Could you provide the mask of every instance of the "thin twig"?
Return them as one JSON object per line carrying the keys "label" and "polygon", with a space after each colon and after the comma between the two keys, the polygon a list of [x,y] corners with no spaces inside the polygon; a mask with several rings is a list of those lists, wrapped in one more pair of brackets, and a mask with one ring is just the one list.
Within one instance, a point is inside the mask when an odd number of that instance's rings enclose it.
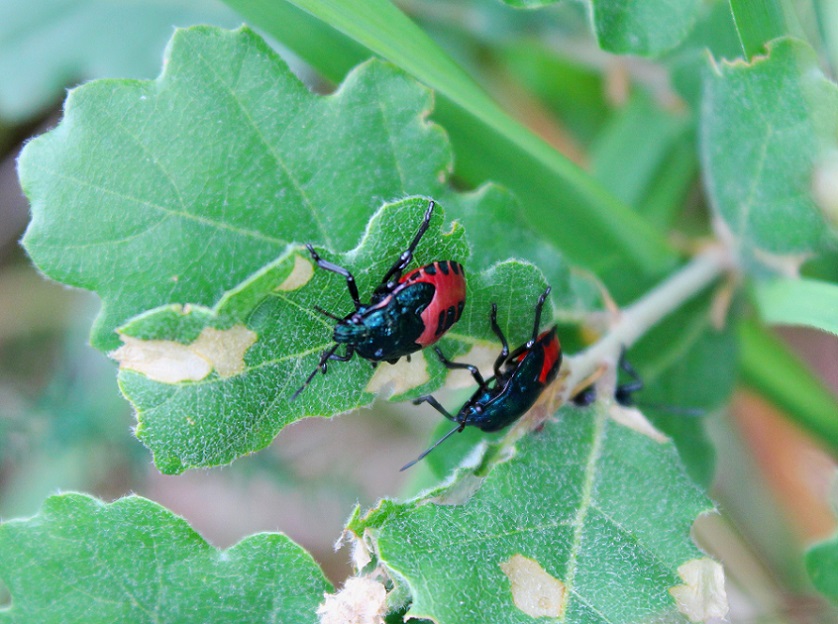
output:
{"label": "thin twig", "polygon": [[563,383],[563,398],[566,402],[575,388],[585,379],[590,376],[603,364],[613,367],[616,363],[622,348],[628,348],[661,320],[696,295],[724,272],[733,268],[733,261],[729,252],[725,248],[714,246],[697,255],[683,268],[649,292],[639,300],[622,310],[617,321],[600,340],[584,351],[575,355],[566,357],[563,365],[569,372]]}

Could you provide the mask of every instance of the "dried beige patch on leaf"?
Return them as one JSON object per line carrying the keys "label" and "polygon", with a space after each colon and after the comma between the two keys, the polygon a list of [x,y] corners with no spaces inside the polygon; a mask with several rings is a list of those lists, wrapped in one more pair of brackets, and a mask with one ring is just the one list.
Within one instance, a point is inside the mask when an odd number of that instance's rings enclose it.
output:
{"label": "dried beige patch on leaf", "polygon": [[313,265],[308,261],[299,255],[294,255],[294,266],[290,274],[284,281],[275,288],[276,291],[291,291],[299,289],[307,283],[312,278],[314,271]]}
{"label": "dried beige patch on leaf", "polygon": [[[491,371],[494,363],[499,353],[499,348],[493,345],[476,345],[464,355],[458,356],[454,359],[455,362],[473,364],[481,371]],[[473,376],[466,370],[453,370],[448,373],[446,380],[446,386],[453,389],[466,388],[474,387],[475,383]]]}
{"label": "dried beige patch on leaf", "polygon": [[386,604],[386,590],[383,584],[371,579],[354,577],[348,579],[342,589],[337,594],[325,594],[325,600],[318,608],[317,613],[320,619],[320,624],[383,624],[387,609]]}
{"label": "dried beige patch on leaf", "polygon": [[405,358],[400,359],[396,364],[379,363],[365,389],[366,392],[382,394],[386,396],[401,394],[428,382],[430,378],[427,369],[427,363],[422,352],[410,355],[410,361]]}
{"label": "dried beige patch on leaf", "polygon": [[508,560],[500,563],[500,567],[509,579],[514,603],[521,611],[533,617],[561,617],[565,607],[565,601],[566,589],[563,583],[545,571],[538,562],[519,554],[515,554]]}
{"label": "dried beige patch on leaf", "polygon": [[637,408],[621,406],[616,403],[610,406],[609,413],[610,417],[616,422],[648,437],[657,442],[662,444],[670,441],[670,438],[655,428],[647,418]]}
{"label": "dried beige patch on leaf", "polygon": [[727,614],[728,606],[724,583],[724,572],[721,564],[708,558],[690,560],[678,567],[678,572],[685,584],[672,587],[669,591],[676,601],[679,611],[688,617],[691,622],[703,622],[712,617],[722,618]]}
{"label": "dried beige patch on leaf", "polygon": [[119,363],[120,369],[134,370],[145,375],[150,379],[164,383],[177,383],[185,381],[197,381],[207,377],[214,369],[223,379],[241,373],[245,370],[244,357],[245,353],[256,341],[257,335],[242,325],[237,325],[225,330],[205,328],[196,340],[188,345],[172,341],[158,340],[143,340],[128,336],[122,336],[123,345],[108,355]]}

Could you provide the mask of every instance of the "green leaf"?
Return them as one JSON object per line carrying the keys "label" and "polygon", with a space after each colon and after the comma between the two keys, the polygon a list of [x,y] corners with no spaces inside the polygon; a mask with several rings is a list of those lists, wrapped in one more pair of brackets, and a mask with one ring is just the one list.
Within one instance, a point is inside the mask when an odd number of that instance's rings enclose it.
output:
{"label": "green leaf", "polygon": [[283,253],[290,242],[312,242],[343,251],[355,245],[373,211],[387,199],[414,194],[438,195],[452,158],[441,130],[423,119],[431,107],[431,93],[388,65],[373,62],[357,69],[333,97],[312,95],[263,41],[246,28],[231,32],[205,27],[178,31],[169,46],[164,73],[154,82],[104,80],[90,83],[70,93],[62,123],[53,131],[28,143],[19,161],[20,180],[32,206],[32,219],[23,242],[34,262],[52,279],[96,291],[104,304],[90,340],[103,351],[119,345],[114,329],[136,314],[166,303],[216,304],[222,294]]}
{"label": "green leaf", "polygon": [[793,421],[816,436],[834,456],[838,456],[838,420],[834,417],[838,410],[838,401],[834,395],[781,341],[758,324],[752,321],[741,323],[738,329],[742,358],[742,377],[745,382],[786,412]]}
{"label": "green leaf", "polygon": [[838,285],[814,280],[780,278],[767,282],[761,282],[755,285],[754,293],[762,321],[767,324],[807,326],[838,335]]}
{"label": "green leaf", "polygon": [[698,113],[703,89],[702,78],[703,70],[707,64],[707,54],[712,54],[714,58],[735,59],[743,54],[728,1],[703,3],[695,25],[686,39],[675,49],[668,53],[661,62],[669,68],[673,88],[677,90],[678,95],[683,98],[692,110]]}
{"label": "green leaf", "polygon": [[793,270],[810,254],[821,252],[836,243],[836,235],[828,227],[825,216],[813,198],[812,186],[817,166],[835,146],[838,135],[838,88],[820,72],[815,54],[805,43],[791,39],[784,39],[771,43],[768,57],[757,57],[749,64],[738,62],[717,64],[707,73],[701,125],[701,146],[706,186],[723,237],[731,239],[739,249],[743,262],[750,271]]}
{"label": "green leaf", "polygon": [[647,56],[654,56],[674,47],[687,35],[692,27],[701,4],[700,0],[682,0],[675,2],[664,0],[642,2],[638,3],[631,0],[593,0],[593,16],[596,34],[600,45],[604,50],[619,54],[633,54]]}
{"label": "green leaf", "polygon": [[[631,0],[591,0],[594,28],[600,47],[605,50],[619,54],[630,54],[646,56],[655,56],[677,45],[690,31],[701,5],[700,0],[683,0],[676,2],[661,0],[638,2]],[[524,8],[534,8],[555,4],[559,0],[503,0],[509,5]]]}
{"label": "green leaf", "polygon": [[715,474],[715,450],[707,435],[704,415],[726,404],[733,393],[740,366],[736,332],[729,325],[721,329],[713,327],[711,318],[712,293],[694,299],[666,318],[641,339],[628,354],[629,362],[637,368],[646,387],[634,397],[638,405],[656,427],[672,438],[691,477],[705,487],[709,487]]}
{"label": "green leaf", "polygon": [[422,192],[445,198],[417,254],[417,264],[446,259],[465,261],[469,254],[461,227],[441,237],[444,206],[477,226],[474,266],[486,271],[469,276],[467,309],[447,347],[451,358],[476,344],[496,341],[487,321],[491,302],[498,301],[500,319],[511,343],[522,343],[529,329],[516,320],[528,316],[546,281],[532,264],[517,262],[496,264],[514,254],[545,262],[559,303],[578,310],[583,307],[571,290],[567,265],[517,221],[517,207],[511,195],[492,186],[463,197],[442,187],[451,155],[439,129],[423,121],[430,105],[430,93],[388,65],[372,61],[352,73],[335,96],[311,95],[261,40],[245,29],[233,33],[202,27],[177,32],[164,73],[156,82],[97,81],[73,92],[60,128],[30,143],[20,161],[21,177],[33,205],[33,219],[24,242],[41,269],[58,280],[95,290],[103,298],[103,311],[94,330],[93,342],[102,349],[124,345],[116,354],[122,366],[120,385],[139,413],[138,436],[153,450],[158,467],[165,472],[222,463],[266,446],[284,425],[307,415],[333,415],[370,402],[382,385],[399,396],[437,387],[443,378],[439,361],[417,354],[407,371],[382,365],[371,387],[372,367],[360,360],[333,366],[328,381],[318,375],[311,389],[293,403],[287,399],[315,367],[321,350],[331,345],[331,323],[315,312],[317,306],[343,315],[349,303],[344,278],[321,270],[310,282],[311,262],[299,242],[317,243],[326,258],[351,268],[366,299],[415,232],[428,201],[423,197],[384,206],[358,248],[342,255],[358,243],[373,211],[387,199]]}
{"label": "green leaf", "polygon": [[111,2],[99,0],[33,0],[24,4],[11,0],[1,0],[0,5],[0,116],[13,120],[23,120],[56,103],[63,96],[63,90],[68,84],[93,78],[112,77],[128,77],[145,78],[154,76],[159,68],[161,53],[175,25],[188,26],[197,23],[211,23],[221,26],[235,26],[239,19],[220,2],[195,0],[136,2]]}
{"label": "green leaf", "polygon": [[522,84],[530,94],[535,95],[580,142],[587,145],[610,115],[610,106],[606,96],[605,77],[593,68],[570,56],[564,57],[540,41],[521,37],[504,46],[498,51],[504,70]]}
{"label": "green leaf", "polygon": [[[430,618],[441,624],[480,622],[531,622],[533,616],[561,617],[567,624],[652,621],[687,622],[678,611],[691,613],[697,621],[726,612],[721,567],[706,557],[690,540],[690,529],[697,516],[712,510],[712,505],[684,473],[672,444],[657,441],[610,420],[601,405],[588,409],[565,407],[553,423],[519,441],[511,455],[501,454],[483,478],[463,469],[452,484],[405,503],[385,501],[363,518],[353,517],[348,528],[366,541],[397,587],[408,591],[412,604],[409,615]],[[677,600],[696,588],[690,569],[708,581],[689,604]]]}
{"label": "green leaf", "polygon": [[[138,411],[137,435],[153,452],[159,470],[172,474],[192,467],[218,465],[267,446],[284,426],[306,416],[332,416],[370,403],[378,391],[403,399],[419,396],[440,386],[446,370],[431,353],[418,353],[394,366],[383,363],[376,369],[358,357],[347,363],[332,363],[327,376],[316,375],[310,387],[294,401],[291,397],[317,365],[321,352],[331,346],[333,323],[317,312],[316,306],[342,316],[352,308],[344,278],[328,271],[314,271],[306,250],[295,247],[225,295],[213,309],[199,306],[164,306],[134,319],[119,329],[124,345],[112,355],[121,362],[120,387]],[[537,297],[547,286],[539,271],[531,264],[513,260],[491,266],[481,273],[467,272],[467,303],[462,318],[440,343],[448,357],[470,350],[474,345],[493,346],[496,340],[488,321],[492,301],[499,303],[498,321],[512,345],[523,343],[531,331],[529,323]],[[412,238],[428,200],[418,198],[387,205],[374,216],[358,248],[339,255],[322,252],[323,257],[352,271],[363,299],[367,300],[385,272]],[[426,263],[436,259],[457,259],[464,263],[468,253],[463,228],[456,226],[450,234],[441,235],[442,209],[437,207],[429,229],[417,250]]]}
{"label": "green leaf", "polygon": [[[292,0],[293,4],[311,13],[344,34],[407,71],[436,91],[441,99],[434,117],[443,123],[456,149],[458,176],[477,187],[488,179],[508,185],[521,200],[523,213],[552,242],[571,258],[590,267],[620,263],[625,271],[634,266],[641,275],[654,275],[674,263],[674,255],[664,239],[652,227],[594,182],[592,178],[499,108],[451,58],[388,0]],[[225,0],[233,7],[280,40],[289,27],[285,12],[274,12],[272,0]],[[320,46],[329,44],[329,40],[304,42],[297,39],[300,46],[294,50],[305,59],[318,59]],[[615,288],[627,288],[626,280],[615,280]]]}
{"label": "green leaf", "polygon": [[490,184],[473,193],[462,196],[445,196],[446,200],[455,201],[457,219],[466,229],[473,254],[468,265],[481,271],[510,258],[519,258],[530,262],[539,267],[553,289],[551,298],[565,314],[590,312],[592,308],[590,302],[581,298],[584,288],[571,273],[571,267],[558,250],[545,239],[542,232],[528,226],[520,217],[521,205],[509,192],[498,186]]}
{"label": "green leaf", "polygon": [[805,563],[808,574],[817,589],[834,603],[838,604],[838,536],[831,539],[814,545],[806,552]]}
{"label": "green leaf", "polygon": [[634,91],[628,103],[620,109],[598,135],[591,149],[591,164],[594,175],[610,192],[658,225],[663,232],[667,229],[674,213],[682,208],[684,194],[698,171],[693,142],[691,138],[693,122],[692,117],[683,112],[666,111],[654,102],[651,96],[642,90]]}
{"label": "green leaf", "polygon": [[107,504],[81,494],[62,494],[48,498],[38,515],[26,520],[11,520],[0,525],[0,577],[11,595],[12,606],[0,612],[0,622],[78,623],[111,622],[235,622],[248,621],[317,622],[316,608],[331,587],[310,555],[283,535],[266,533],[250,536],[224,552],[211,546],[181,518],[149,500],[132,496]]}
{"label": "green leaf", "polygon": [[741,43],[743,50],[749,60],[758,54],[764,53],[766,43],[787,33],[788,31],[784,14],[783,4],[784,0],[764,0],[760,2],[752,2],[748,0],[729,0],[730,7]]}

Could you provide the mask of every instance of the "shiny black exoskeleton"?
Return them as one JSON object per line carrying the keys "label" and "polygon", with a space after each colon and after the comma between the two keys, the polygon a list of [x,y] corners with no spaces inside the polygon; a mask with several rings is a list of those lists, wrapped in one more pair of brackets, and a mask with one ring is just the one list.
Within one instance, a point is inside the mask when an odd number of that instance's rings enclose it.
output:
{"label": "shiny black exoskeleton", "polygon": [[[318,372],[326,373],[328,361],[348,361],[355,354],[374,363],[381,361],[392,363],[438,341],[447,330],[460,318],[465,305],[466,287],[463,267],[457,261],[436,261],[401,275],[412,259],[415,249],[428,228],[435,203],[430,201],[422,222],[411,243],[389,270],[371,295],[369,303],[362,303],[353,275],[345,268],[322,259],[310,244],[306,246],[313,260],[319,268],[344,276],[355,309],[343,318],[317,308],[319,312],[337,321],[333,334],[334,345],[322,353],[318,364],[303,384],[292,396],[292,400],[296,399]],[[336,352],[340,345],[346,345],[342,356]]]}
{"label": "shiny black exoskeleton", "polygon": [[[644,388],[644,384],[638,373],[626,358],[626,352],[624,347],[620,354],[618,365],[632,380],[621,384],[617,384],[614,394],[614,398],[616,403],[624,407],[633,407],[635,403],[633,395]],[[594,385],[590,385],[571,398],[571,401],[576,405],[582,407],[592,405],[596,400],[596,389]]]}
{"label": "shiny black exoskeleton", "polygon": [[[639,407],[688,416],[704,416],[705,410],[698,408],[682,407],[663,405],[645,402],[639,403],[634,398],[634,394],[644,389],[645,385],[639,374],[626,358],[626,349],[622,348],[618,362],[618,367],[627,374],[630,380],[622,383],[618,383],[614,392],[614,400],[620,406],[628,408],[633,407]],[[580,407],[591,406],[597,399],[597,393],[594,385],[590,385],[571,398],[572,403]]]}
{"label": "shiny black exoskeleton", "polygon": [[494,364],[494,376],[485,381],[475,365],[451,362],[436,348],[437,355],[448,369],[468,369],[478,386],[471,398],[461,407],[456,416],[451,415],[431,394],[414,400],[415,404],[427,402],[444,416],[459,424],[413,461],[404,466],[401,470],[405,470],[419,461],[450,436],[468,426],[474,426],[486,432],[498,431],[513,423],[532,407],[546,386],[556,378],[561,364],[561,349],[556,326],[540,334],[539,329],[542,309],[550,290],[549,286],[537,301],[532,338],[510,353],[506,338],[497,323],[497,305],[493,304],[490,318],[492,329],[502,343],[502,349]]}

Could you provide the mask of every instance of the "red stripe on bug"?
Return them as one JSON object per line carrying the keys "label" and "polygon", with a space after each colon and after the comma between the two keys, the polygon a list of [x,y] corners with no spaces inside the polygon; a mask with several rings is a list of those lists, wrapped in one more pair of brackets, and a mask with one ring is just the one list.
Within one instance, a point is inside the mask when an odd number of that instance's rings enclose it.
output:
{"label": "red stripe on bug", "polygon": [[544,355],[544,360],[539,378],[539,382],[545,385],[553,380],[558,371],[561,361],[561,349],[555,326],[553,328],[542,333],[538,338],[537,342],[540,344],[543,338],[547,338],[542,347]]}
{"label": "red stripe on bug", "polygon": [[453,261],[437,261],[430,265],[418,268],[402,277],[401,282],[421,282],[433,284],[436,290],[433,299],[421,314],[425,329],[416,341],[422,348],[436,343],[446,331],[460,318],[465,304],[466,288],[463,266]]}

